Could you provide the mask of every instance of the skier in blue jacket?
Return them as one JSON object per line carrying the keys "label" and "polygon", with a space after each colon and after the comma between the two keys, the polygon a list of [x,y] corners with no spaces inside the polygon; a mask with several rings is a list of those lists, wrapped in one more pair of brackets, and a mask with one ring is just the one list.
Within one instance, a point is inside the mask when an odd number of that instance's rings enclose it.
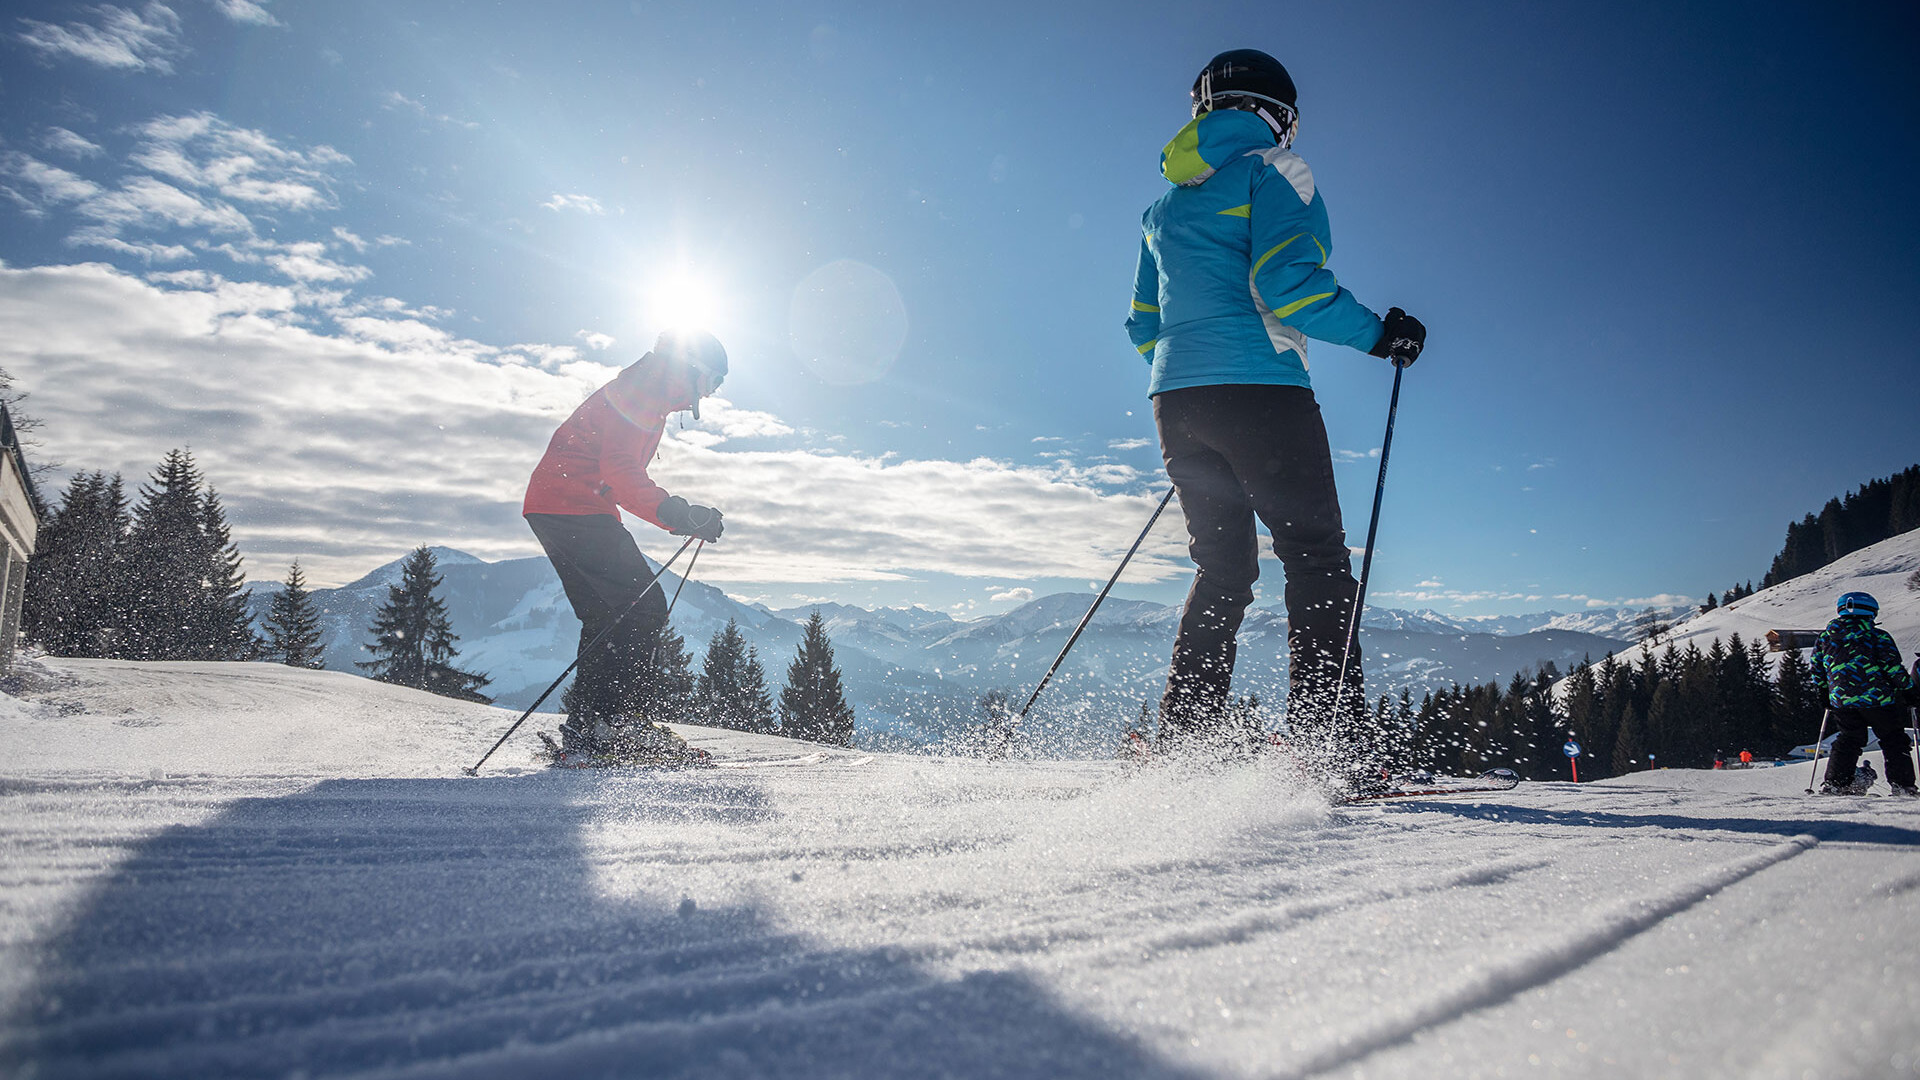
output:
{"label": "skier in blue jacket", "polygon": [[1172,187],[1147,210],[1128,331],[1139,353],[1152,364],[1148,387],[1167,471],[1180,496],[1197,573],[1184,607],[1160,711],[1161,744],[1234,740],[1225,716],[1239,627],[1258,575],[1255,518],[1267,525],[1286,576],[1290,677],[1287,717],[1293,750],[1331,780],[1378,771],[1381,753],[1367,728],[1358,652],[1348,660],[1348,685],[1338,717],[1333,704],[1357,584],[1352,574],[1325,428],[1308,376],[1308,337],[1348,346],[1405,366],[1418,358],[1426,328],[1396,307],[1383,320],[1357,301],[1325,267],[1333,247],[1326,208],[1308,165],[1290,149],[1298,128],[1296,87],[1280,62],[1258,50],[1235,50],[1215,56],[1192,85],[1193,118],[1161,152],[1161,170]]}
{"label": "skier in blue jacket", "polygon": [[1893,637],[1875,624],[1879,604],[1871,594],[1855,591],[1843,594],[1836,602],[1836,616],[1817,639],[1813,657],[1815,687],[1826,699],[1829,717],[1836,731],[1820,795],[1863,795],[1873,784],[1872,772],[1855,773],[1870,730],[1878,736],[1888,781],[1895,796],[1920,797],[1906,724],[1906,703],[1912,682]]}

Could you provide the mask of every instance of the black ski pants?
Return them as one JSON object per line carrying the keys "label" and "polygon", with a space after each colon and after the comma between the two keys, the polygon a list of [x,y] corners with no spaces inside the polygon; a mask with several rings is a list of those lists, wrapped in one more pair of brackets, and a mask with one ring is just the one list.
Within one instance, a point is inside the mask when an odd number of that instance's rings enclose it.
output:
{"label": "black ski pants", "polygon": [[1905,706],[1889,706],[1830,709],[1830,718],[1838,733],[1833,743],[1826,773],[1826,782],[1843,787],[1853,781],[1858,761],[1867,743],[1869,728],[1877,736],[1885,759],[1886,777],[1889,783],[1912,786],[1916,783],[1911,741],[1905,729],[1909,711]]}
{"label": "black ski pants", "polygon": [[1197,573],[1183,609],[1161,710],[1162,740],[1208,735],[1222,724],[1236,655],[1236,637],[1259,573],[1255,518],[1266,525],[1285,574],[1285,600],[1289,621],[1288,724],[1297,744],[1314,744],[1336,758],[1365,752],[1361,720],[1365,714],[1358,647],[1348,663],[1348,686],[1340,718],[1333,715],[1333,699],[1357,583],[1352,575],[1324,420],[1311,390],[1300,386],[1216,385],[1165,391],[1153,399],[1165,468],[1179,495]]}
{"label": "black ski pants", "polygon": [[[667,602],[658,585],[647,587],[654,576],[631,535],[615,515],[526,514],[526,520],[554,566],[569,601],[582,626],[578,647],[579,664],[570,698],[573,726],[580,728],[582,720],[609,719],[635,710],[642,704],[632,699],[644,684],[643,667],[667,619]],[[600,644],[589,651],[589,644],[631,605],[632,610]]]}

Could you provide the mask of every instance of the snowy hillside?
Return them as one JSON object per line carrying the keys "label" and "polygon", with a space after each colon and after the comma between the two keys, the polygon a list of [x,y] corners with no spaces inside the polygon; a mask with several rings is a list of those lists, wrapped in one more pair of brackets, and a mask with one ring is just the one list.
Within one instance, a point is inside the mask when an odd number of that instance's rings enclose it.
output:
{"label": "snowy hillside", "polygon": [[1920,1063],[1920,805],[1886,799],[1808,800],[1801,770],[1643,773],[1619,782],[1531,785],[1493,797],[1330,808],[1278,763],[1129,769],[1112,762],[1004,762],[822,753],[778,739],[687,729],[725,768],[629,775],[533,771],[521,738],[478,780],[458,775],[511,715],[328,673],[249,665],[49,661],[0,712],[0,1076],[790,1077],[899,1076],[1054,1078],[1566,1076],[1906,1076]]}
{"label": "snowy hillside", "polygon": [[1908,580],[1920,571],[1920,530],[1911,531],[1847,555],[1819,570],[1757,592],[1714,611],[1696,615],[1651,642],[1659,650],[1671,642],[1684,650],[1690,642],[1705,650],[1716,637],[1726,641],[1736,632],[1747,642],[1764,636],[1769,629],[1821,629],[1834,617],[1836,598],[1848,591],[1865,591],[1875,596],[1881,606],[1877,623],[1891,634],[1910,660],[1920,649],[1920,587]]}

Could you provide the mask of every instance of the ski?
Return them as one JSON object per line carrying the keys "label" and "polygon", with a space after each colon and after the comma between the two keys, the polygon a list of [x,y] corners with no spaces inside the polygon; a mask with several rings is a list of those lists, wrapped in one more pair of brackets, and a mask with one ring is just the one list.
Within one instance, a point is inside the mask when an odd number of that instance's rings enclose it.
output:
{"label": "ski", "polygon": [[738,760],[730,760],[717,763],[717,767],[731,769],[751,769],[767,767],[793,767],[819,764],[829,759],[825,752],[814,752],[803,755],[779,758]]}
{"label": "ski", "polygon": [[1399,798],[1476,794],[1506,791],[1517,787],[1521,781],[1519,776],[1509,769],[1493,769],[1475,778],[1424,775],[1397,782],[1385,790],[1350,795],[1339,801],[1346,804],[1351,804]]}
{"label": "ski", "polygon": [[846,767],[864,766],[876,760],[870,755],[854,757],[832,755],[823,751],[803,755],[781,758],[734,760],[717,762],[715,767],[740,770],[751,770],[765,768],[804,767],[823,764],[830,764]]}

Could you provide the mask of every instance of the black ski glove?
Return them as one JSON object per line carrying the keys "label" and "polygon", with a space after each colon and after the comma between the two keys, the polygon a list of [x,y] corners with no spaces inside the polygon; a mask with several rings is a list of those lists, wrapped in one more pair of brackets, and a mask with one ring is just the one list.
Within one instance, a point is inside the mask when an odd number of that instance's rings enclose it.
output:
{"label": "black ski glove", "polygon": [[656,511],[656,516],[672,535],[696,537],[707,542],[718,541],[723,531],[723,514],[712,507],[690,503],[678,496],[670,496],[660,504]]}
{"label": "black ski glove", "polygon": [[1397,307],[1392,307],[1383,320],[1385,329],[1379,341],[1370,351],[1370,355],[1391,360],[1399,367],[1410,366],[1417,358],[1424,346],[1427,331],[1422,323]]}

